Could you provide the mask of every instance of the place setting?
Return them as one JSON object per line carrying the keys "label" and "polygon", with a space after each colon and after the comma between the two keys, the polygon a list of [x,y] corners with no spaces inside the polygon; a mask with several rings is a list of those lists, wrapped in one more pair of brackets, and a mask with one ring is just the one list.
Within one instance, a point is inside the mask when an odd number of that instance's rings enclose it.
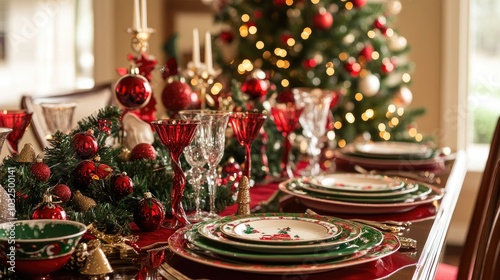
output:
{"label": "place setting", "polygon": [[284,182],[279,185],[279,189],[285,193],[294,197],[305,206],[324,211],[328,213],[363,214],[380,214],[404,212],[411,210],[421,205],[428,204],[441,198],[443,193],[440,188],[421,182],[409,180],[404,178],[374,174],[342,173],[334,173],[311,177],[304,177],[292,179]]}
{"label": "place setting", "polygon": [[245,215],[233,215],[214,219],[179,229],[168,240],[170,250],[177,255],[182,258],[213,267],[243,272],[263,274],[273,274],[292,273],[296,274],[325,272],[330,270],[357,265],[379,259],[392,254],[400,248],[401,244],[395,234],[384,232],[364,224],[329,216],[303,213],[260,213]]}

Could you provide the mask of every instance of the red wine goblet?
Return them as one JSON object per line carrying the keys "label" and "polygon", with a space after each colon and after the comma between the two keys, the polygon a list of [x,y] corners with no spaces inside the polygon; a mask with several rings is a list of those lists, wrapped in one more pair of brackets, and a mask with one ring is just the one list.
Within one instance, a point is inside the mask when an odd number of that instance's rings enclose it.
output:
{"label": "red wine goblet", "polygon": [[18,154],[18,144],[27,128],[30,124],[32,119],[32,113],[30,113],[25,110],[2,110],[0,113],[0,127],[12,128],[12,132],[7,135],[8,148],[12,156],[13,155]]}
{"label": "red wine goblet", "polygon": [[190,224],[181,203],[184,189],[186,185],[186,177],[180,165],[179,158],[183,152],[184,148],[191,143],[195,134],[197,127],[200,123],[200,120],[174,119],[166,119],[162,120],[156,120],[151,122],[160,139],[161,143],[167,147],[170,154],[171,162],[174,173],[171,195],[171,209],[173,217],[173,221],[167,228],[175,229]]}
{"label": "red wine goblet", "polygon": [[258,134],[260,129],[264,123],[267,118],[267,115],[261,113],[249,112],[236,112],[231,115],[229,121],[239,144],[244,146],[246,151],[244,173],[242,174],[250,180],[251,176],[251,146]]}

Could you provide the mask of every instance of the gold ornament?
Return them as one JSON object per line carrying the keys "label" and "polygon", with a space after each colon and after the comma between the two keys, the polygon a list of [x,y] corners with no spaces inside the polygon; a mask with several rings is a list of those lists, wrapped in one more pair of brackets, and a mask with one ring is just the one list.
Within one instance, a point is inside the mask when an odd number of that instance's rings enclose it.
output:
{"label": "gold ornament", "polygon": [[35,162],[36,158],[36,154],[32,144],[30,143],[26,143],[20,153],[17,155],[16,160],[18,162],[27,163],[31,163]]}
{"label": "gold ornament", "polygon": [[106,274],[113,272],[113,270],[103,251],[100,247],[100,241],[96,239],[89,241],[89,247],[96,247],[91,251],[90,251],[84,266],[80,272],[85,275],[98,276],[101,278],[104,278]]}
{"label": "gold ornament", "polygon": [[139,248],[134,244],[138,240],[138,236],[128,235],[130,236],[124,236],[117,234],[106,234],[96,229],[92,223],[86,227],[88,232],[89,233],[105,243],[101,247],[104,252],[109,256],[113,254],[118,251],[120,259],[124,259],[138,254]]}
{"label": "gold ornament", "polygon": [[77,190],[73,195],[73,201],[75,208],[79,211],[84,211],[82,212],[88,211],[88,210],[97,206],[97,204],[95,200],[82,194],[81,192]]}
{"label": "gold ornament", "polygon": [[249,189],[250,189],[248,177],[244,176],[243,176],[240,181],[238,188],[239,189],[237,199],[238,208],[237,209],[237,215],[246,215],[250,214],[250,201],[251,201]]}
{"label": "gold ornament", "polygon": [[120,155],[119,153],[119,158],[123,160],[124,161],[129,161],[131,152],[130,151],[130,150],[126,148],[122,148]]}
{"label": "gold ornament", "polygon": [[64,266],[65,269],[74,271],[78,271],[83,268],[87,259],[89,254],[87,244],[83,242],[80,242],[77,246],[74,253],[72,255],[70,259]]}

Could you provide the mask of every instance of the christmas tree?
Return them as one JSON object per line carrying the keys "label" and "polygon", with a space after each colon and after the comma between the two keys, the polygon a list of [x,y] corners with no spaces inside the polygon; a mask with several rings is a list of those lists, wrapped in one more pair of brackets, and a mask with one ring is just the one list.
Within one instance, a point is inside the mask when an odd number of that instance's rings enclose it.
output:
{"label": "christmas tree", "polygon": [[[422,141],[423,137],[417,130],[413,118],[424,113],[423,109],[406,110],[412,99],[410,88],[412,64],[407,57],[409,47],[404,37],[400,35],[393,26],[394,21],[401,8],[401,3],[397,0],[380,1],[354,0],[233,0],[231,1],[219,1],[215,22],[226,24],[217,38],[220,44],[218,58],[223,71],[223,76],[240,81],[243,89],[257,69],[265,72],[269,87],[257,83],[251,87],[253,91],[269,90],[274,89],[278,92],[283,92],[295,87],[311,87],[335,90],[341,95],[339,105],[332,107],[333,119],[330,123],[330,128],[335,134],[329,133],[331,140],[335,140],[340,148],[360,138],[374,140]],[[251,96],[259,93],[246,92]]]}

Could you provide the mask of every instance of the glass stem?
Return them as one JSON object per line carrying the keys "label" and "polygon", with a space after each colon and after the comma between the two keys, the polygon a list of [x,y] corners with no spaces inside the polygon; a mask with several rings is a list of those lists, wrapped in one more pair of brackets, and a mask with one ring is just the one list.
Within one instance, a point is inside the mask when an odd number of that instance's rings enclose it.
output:
{"label": "glass stem", "polygon": [[282,170],[281,175],[282,178],[291,178],[293,177],[293,173],[290,166],[290,159],[289,161],[292,145],[290,140],[288,137],[288,133],[282,133],[285,138],[283,145],[284,151],[282,157],[282,161],[281,166]]}
{"label": "glass stem", "polygon": [[246,144],[245,147],[246,154],[245,159],[245,164],[244,173],[243,175],[247,177],[249,181],[251,178],[251,144]]}
{"label": "glass stem", "polygon": [[215,189],[217,182],[217,171],[215,167],[209,167],[208,174],[209,182],[208,186],[209,198],[209,216],[213,216],[216,215],[215,212]]}
{"label": "glass stem", "polygon": [[319,175],[320,171],[319,164],[319,156],[321,152],[321,150],[319,146],[319,139],[314,136],[310,138],[309,148],[310,160],[310,165],[311,175],[314,176]]}

